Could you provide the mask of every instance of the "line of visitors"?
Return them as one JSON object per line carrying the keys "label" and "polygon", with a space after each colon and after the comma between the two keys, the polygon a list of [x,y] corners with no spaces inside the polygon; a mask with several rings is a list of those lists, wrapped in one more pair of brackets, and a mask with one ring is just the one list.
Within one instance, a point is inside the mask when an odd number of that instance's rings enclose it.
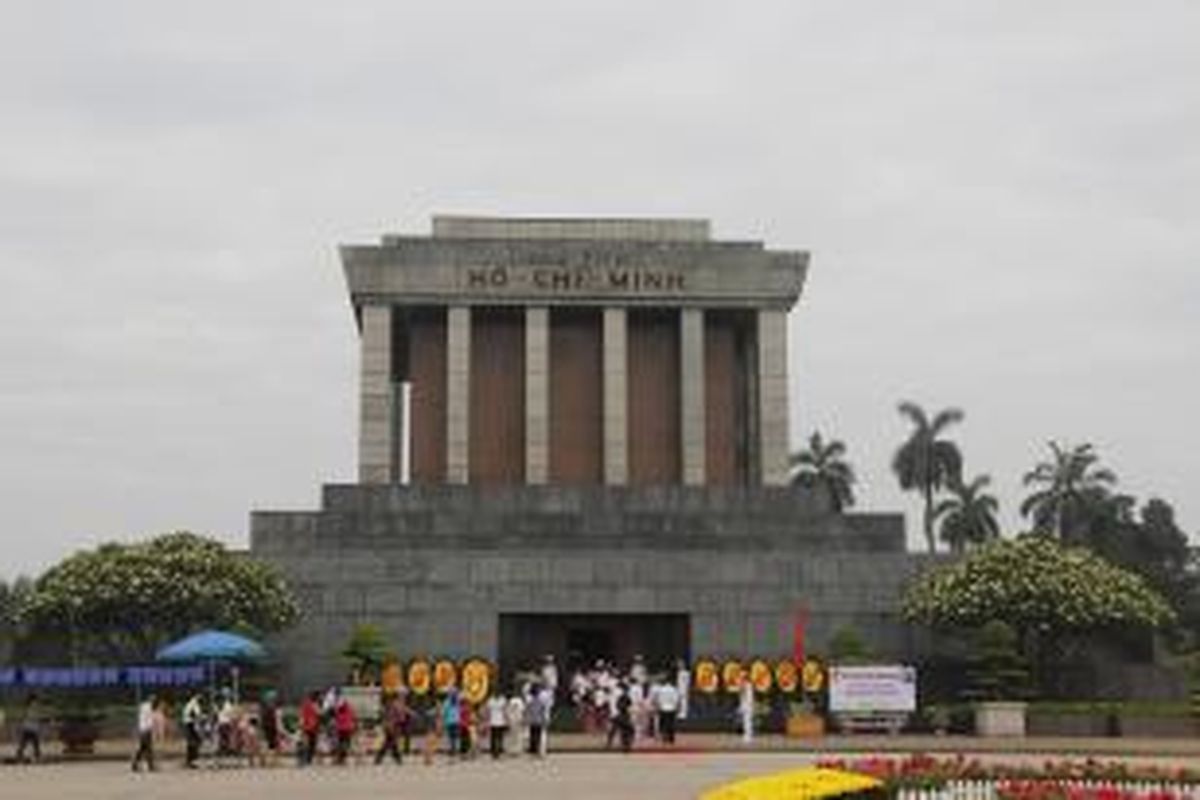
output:
{"label": "line of visitors", "polygon": [[572,676],[570,689],[572,701],[586,731],[606,733],[606,748],[619,741],[623,750],[628,751],[640,740],[655,739],[668,746],[675,743],[677,722],[687,718],[691,675],[684,662],[678,660],[673,669],[651,676],[642,656],[636,655],[626,672],[600,659],[588,670],[579,670]]}

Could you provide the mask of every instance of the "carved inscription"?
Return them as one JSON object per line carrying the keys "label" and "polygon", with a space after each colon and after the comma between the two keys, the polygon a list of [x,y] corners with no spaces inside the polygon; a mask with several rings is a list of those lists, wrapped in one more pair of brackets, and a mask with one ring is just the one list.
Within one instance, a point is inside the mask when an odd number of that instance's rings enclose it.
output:
{"label": "carved inscription", "polygon": [[460,273],[462,284],[468,289],[480,291],[515,292],[557,294],[588,293],[681,293],[687,290],[684,272],[676,270],[633,266],[594,267],[525,265],[519,266],[498,265],[463,267]]}

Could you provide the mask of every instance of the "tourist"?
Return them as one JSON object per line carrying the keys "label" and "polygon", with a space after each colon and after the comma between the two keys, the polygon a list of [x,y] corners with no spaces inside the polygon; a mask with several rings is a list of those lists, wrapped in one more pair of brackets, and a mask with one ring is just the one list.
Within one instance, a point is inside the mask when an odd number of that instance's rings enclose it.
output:
{"label": "tourist", "polygon": [[264,693],[260,707],[261,727],[266,749],[264,757],[273,766],[277,761],[281,745],[281,712],[278,705],[276,692],[269,690]]}
{"label": "tourist", "polygon": [[423,739],[423,763],[427,766],[433,765],[435,757],[442,734],[442,715],[439,708],[435,706],[427,710],[425,714],[425,735]]}
{"label": "tourist", "polygon": [[260,716],[244,706],[239,711],[235,722],[237,734],[237,751],[246,758],[249,767],[266,766],[266,760],[263,750],[260,732]]}
{"label": "tourist", "polygon": [[642,654],[635,654],[629,672],[629,677],[632,683],[644,686],[647,683],[648,675]]}
{"label": "tourist", "polygon": [[628,698],[624,681],[613,684],[606,692],[605,697],[607,705],[606,711],[608,723],[605,748],[611,750],[614,740],[619,740],[622,733],[621,711],[623,703],[628,717]]}
{"label": "tourist", "polygon": [[393,695],[394,701],[397,707],[397,713],[401,721],[399,732],[403,742],[402,753],[406,756],[411,755],[411,743],[413,719],[415,715],[413,710],[408,703],[407,688],[399,687]]}
{"label": "tourist", "polygon": [[475,721],[474,708],[464,694],[459,694],[459,722],[460,728],[459,755],[465,759],[474,755],[475,749]]}
{"label": "tourist", "polygon": [[301,763],[305,765],[311,765],[316,757],[321,726],[320,694],[314,690],[308,694],[300,705],[299,715],[300,733],[302,738],[301,751]]}
{"label": "tourist", "polygon": [[443,701],[441,707],[441,722],[446,738],[448,755],[452,758],[458,753],[461,746],[461,710],[457,690],[451,687]]}
{"label": "tourist", "polygon": [[676,721],[680,706],[680,699],[677,687],[671,682],[664,679],[657,685],[653,694],[654,700],[654,707],[657,714],[659,737],[664,744],[673,745],[675,741]]}
{"label": "tourist", "polygon": [[352,749],[354,735],[357,728],[357,719],[353,708],[347,697],[340,696],[334,711],[334,729],[336,736],[336,764],[345,765]]}
{"label": "tourist", "polygon": [[404,735],[408,713],[407,708],[398,694],[389,694],[386,698],[382,718],[382,725],[384,737],[383,742],[375,756],[375,764],[381,764],[386,754],[390,756],[397,765],[403,764],[399,744],[399,738]]}
{"label": "tourist", "polygon": [[202,695],[198,692],[192,695],[184,705],[181,716],[186,742],[185,767],[190,768],[196,768],[203,737],[204,711]]}
{"label": "tourist", "polygon": [[552,707],[555,702],[559,685],[559,671],[553,655],[547,653],[544,658],[541,670],[541,683],[543,688],[549,691],[550,702]]}
{"label": "tourist", "polygon": [[527,731],[524,722],[525,702],[520,692],[516,691],[514,686],[507,699],[505,714],[508,732],[510,739],[508,750],[518,756],[526,747]]}
{"label": "tourist", "polygon": [[39,762],[41,757],[41,742],[42,710],[36,693],[29,695],[21,719],[19,733],[19,742],[16,757],[17,763],[26,763],[27,759],[25,754],[27,747],[31,747],[33,752],[32,762]]}
{"label": "tourist", "polygon": [[549,708],[547,700],[547,691],[538,684],[534,684],[531,688],[530,696],[525,707],[525,722],[528,727],[528,753],[534,757],[544,757],[546,753],[543,741],[544,734],[549,718]]}
{"label": "tourist", "polygon": [[503,695],[498,692],[494,691],[486,702],[484,716],[488,725],[489,745],[489,751],[493,760],[499,759],[504,753],[504,744],[508,729],[507,702]]}
{"label": "tourist", "polygon": [[237,709],[233,702],[231,690],[225,689],[222,693],[222,699],[218,709],[216,718],[218,745],[218,757],[236,755],[236,730],[235,726],[237,713]]}
{"label": "tourist", "polygon": [[754,697],[754,690],[748,675],[744,673],[738,694],[738,702],[737,709],[740,720],[742,732],[742,740],[744,744],[750,744],[753,739],[754,714],[755,710]]}
{"label": "tourist", "polygon": [[138,744],[131,765],[132,771],[136,772],[140,770],[141,762],[145,761],[150,772],[156,770],[154,755],[155,717],[155,696],[151,693],[139,705],[137,710],[136,729]]}
{"label": "tourist", "polygon": [[689,700],[691,684],[691,676],[686,661],[677,658],[675,670],[675,684],[679,699],[678,720],[687,720],[689,711]]}
{"label": "tourist", "polygon": [[618,735],[623,753],[629,753],[632,749],[634,738],[634,725],[632,715],[632,702],[628,686],[622,683],[615,692],[615,711],[612,716],[612,725],[609,732],[608,744],[610,748],[614,732]]}
{"label": "tourist", "polygon": [[646,691],[643,683],[634,679],[631,672],[630,682],[625,692],[630,702],[630,710],[635,739],[640,739],[646,737],[648,716]]}
{"label": "tourist", "polygon": [[591,679],[582,669],[578,669],[573,672],[570,682],[570,694],[571,702],[576,711],[577,717],[585,733],[595,731],[594,717],[591,702]]}

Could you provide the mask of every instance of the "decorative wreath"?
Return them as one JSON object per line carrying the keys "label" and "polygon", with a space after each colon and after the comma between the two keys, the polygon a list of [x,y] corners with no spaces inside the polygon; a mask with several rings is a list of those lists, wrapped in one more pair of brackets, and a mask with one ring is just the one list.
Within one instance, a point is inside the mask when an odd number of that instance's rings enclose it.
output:
{"label": "decorative wreath", "polygon": [[722,682],[727,692],[734,693],[739,691],[745,677],[744,670],[742,664],[736,660],[730,660],[725,662],[722,668]]}
{"label": "decorative wreath", "polygon": [[480,659],[471,659],[464,664],[461,670],[461,675],[463,694],[467,701],[474,704],[482,703],[488,696],[490,681],[490,667],[488,663]]}
{"label": "decorative wreath", "polygon": [[384,693],[389,694],[394,694],[399,692],[403,687],[403,671],[399,663],[394,660],[390,660],[383,667],[380,674],[380,685]]}
{"label": "decorative wreath", "polygon": [[775,683],[779,690],[784,693],[794,693],[798,687],[800,682],[799,670],[792,660],[786,659],[778,662],[775,668]]}
{"label": "decorative wreath", "polygon": [[695,685],[698,691],[705,694],[711,694],[719,690],[720,680],[720,673],[717,664],[708,658],[696,662],[694,669],[694,677]]}
{"label": "decorative wreath", "polygon": [[407,683],[411,692],[416,695],[423,696],[427,694],[431,688],[432,674],[429,662],[421,659],[411,661],[408,667]]}
{"label": "decorative wreath", "polygon": [[805,692],[814,694],[819,692],[823,689],[825,682],[825,672],[821,663],[814,659],[809,659],[804,664],[802,672],[802,684]]}
{"label": "decorative wreath", "polygon": [[457,670],[455,664],[451,661],[443,659],[436,662],[433,669],[433,682],[435,690],[440,694],[444,694],[457,686]]}
{"label": "decorative wreath", "polygon": [[756,693],[764,694],[770,692],[773,685],[773,673],[770,664],[764,660],[760,659],[756,659],[751,663],[749,671],[749,678]]}

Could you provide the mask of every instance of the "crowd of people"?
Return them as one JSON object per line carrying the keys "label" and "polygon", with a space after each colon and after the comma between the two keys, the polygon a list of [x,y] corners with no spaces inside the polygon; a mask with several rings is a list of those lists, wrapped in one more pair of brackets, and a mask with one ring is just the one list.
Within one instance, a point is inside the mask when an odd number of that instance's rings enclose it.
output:
{"label": "crowd of people", "polygon": [[677,722],[688,718],[690,689],[690,673],[683,661],[678,661],[672,670],[652,675],[641,656],[635,656],[627,670],[623,671],[600,659],[590,669],[576,671],[570,681],[570,696],[585,731],[606,733],[606,748],[612,748],[618,740],[622,749],[629,751],[639,739],[657,739],[667,745],[674,745]]}
{"label": "crowd of people", "polygon": [[[197,691],[183,701],[177,724],[185,744],[184,766],[214,765],[272,766],[287,752],[300,767],[324,762],[341,765],[366,761],[403,763],[415,751],[427,764],[442,756],[458,761],[486,754],[493,759],[522,754],[544,759],[550,749],[550,729],[558,704],[566,704],[559,717],[574,713],[582,730],[602,738],[605,747],[630,751],[641,742],[656,741],[667,747],[675,744],[678,723],[688,718],[692,676],[683,660],[652,674],[641,655],[623,668],[603,660],[575,670],[564,684],[553,656],[546,656],[538,666],[519,673],[506,692],[495,686],[485,697],[471,697],[456,687],[439,694],[412,697],[404,687],[369,690],[364,696],[337,686],[305,694],[294,713],[285,713],[274,691],[263,691],[254,702],[239,702],[231,689]],[[175,717],[153,693],[141,698],[137,706],[132,770],[156,769],[156,748],[175,727]],[[16,759],[40,758],[41,706],[33,695],[24,707]],[[753,711],[741,720],[745,736],[752,735]],[[739,712],[754,706],[752,694],[748,703],[739,703]]]}

